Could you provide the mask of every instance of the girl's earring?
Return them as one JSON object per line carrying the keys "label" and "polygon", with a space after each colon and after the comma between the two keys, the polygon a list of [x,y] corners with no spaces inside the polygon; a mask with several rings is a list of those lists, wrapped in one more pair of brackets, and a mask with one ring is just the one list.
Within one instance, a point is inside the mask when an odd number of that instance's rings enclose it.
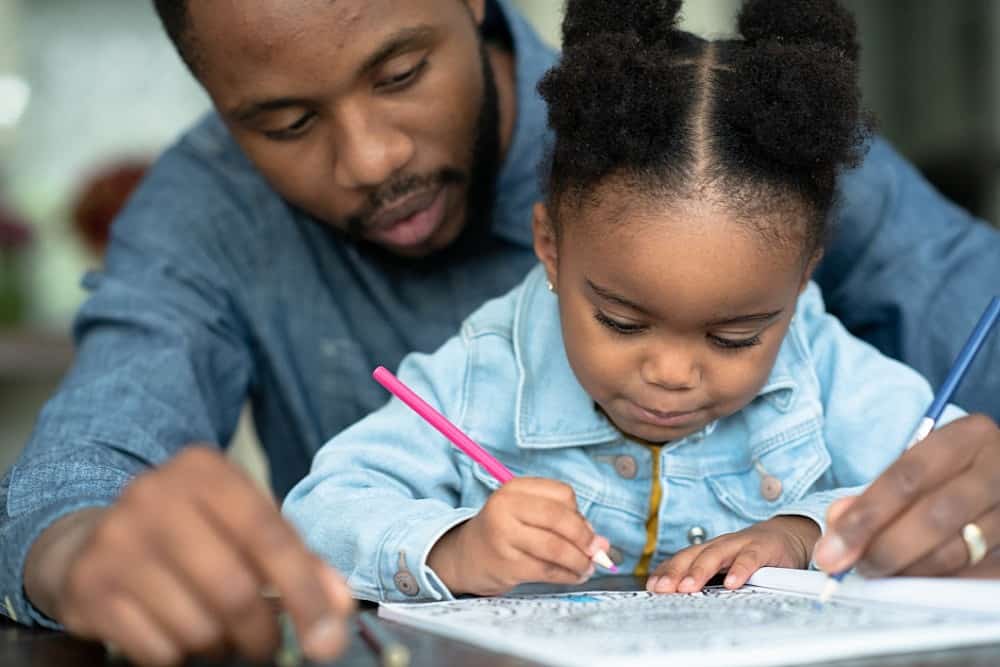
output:
{"label": "girl's earring", "polygon": [[554,286],[552,282],[551,281],[547,281],[547,286],[549,291],[554,293],[556,291]]}

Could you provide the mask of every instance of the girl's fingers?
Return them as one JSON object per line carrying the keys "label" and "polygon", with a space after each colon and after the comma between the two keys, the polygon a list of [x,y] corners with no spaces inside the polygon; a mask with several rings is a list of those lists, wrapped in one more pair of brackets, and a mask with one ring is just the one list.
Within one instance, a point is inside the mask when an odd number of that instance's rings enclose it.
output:
{"label": "girl's fingers", "polygon": [[592,568],[581,574],[526,552],[521,552],[518,561],[511,569],[515,577],[514,585],[537,582],[569,585],[582,583],[594,573]]}
{"label": "girl's fingers", "polygon": [[648,579],[646,586],[647,591],[657,593],[672,593],[677,592],[677,586],[688,570],[690,565],[708,545],[696,545],[676,553],[671,559],[660,564]]}
{"label": "girl's fingers", "polygon": [[686,572],[682,574],[677,587],[677,591],[683,593],[691,593],[700,591],[709,580],[720,571],[730,566],[736,557],[744,547],[745,541],[723,538],[709,543],[703,551],[691,562]]}
{"label": "girl's fingers", "polygon": [[[548,530],[528,525],[523,525],[511,539],[511,546],[534,561],[550,566],[545,569],[534,568],[531,573],[541,572],[546,578],[533,580],[564,583],[563,571],[572,574],[572,583],[587,575],[593,568],[590,557],[576,545],[559,534]],[[558,575],[559,581],[555,581],[550,578]]]}
{"label": "girl's fingers", "polygon": [[733,561],[728,570],[724,585],[728,589],[736,589],[742,587],[754,572],[766,565],[771,565],[770,559],[764,558],[761,551],[756,544],[751,543],[740,552]]}

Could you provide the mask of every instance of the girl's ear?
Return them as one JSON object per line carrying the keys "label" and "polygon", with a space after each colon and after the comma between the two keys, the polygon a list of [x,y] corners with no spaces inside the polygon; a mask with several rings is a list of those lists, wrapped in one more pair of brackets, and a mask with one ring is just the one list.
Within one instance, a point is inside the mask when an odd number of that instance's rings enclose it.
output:
{"label": "girl's ear", "polygon": [[806,288],[813,274],[824,254],[823,250],[819,249],[814,255],[807,264],[804,271],[799,290],[800,295]]}
{"label": "girl's ear", "polygon": [[477,24],[481,26],[485,16],[485,0],[465,0],[465,1]]}
{"label": "girl's ear", "polygon": [[549,216],[546,204],[539,202],[533,206],[533,233],[535,253],[544,266],[546,271],[548,280],[553,287],[557,286],[558,260],[558,244],[554,224]]}

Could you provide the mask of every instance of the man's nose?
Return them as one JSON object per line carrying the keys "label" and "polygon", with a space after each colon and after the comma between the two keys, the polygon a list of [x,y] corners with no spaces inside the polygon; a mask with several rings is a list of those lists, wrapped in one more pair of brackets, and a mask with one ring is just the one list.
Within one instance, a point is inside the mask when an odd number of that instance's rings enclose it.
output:
{"label": "man's nose", "polygon": [[367,113],[361,108],[342,110],[339,121],[340,129],[336,134],[334,153],[336,161],[335,180],[337,185],[345,189],[357,189],[378,187],[404,168],[412,158],[415,146],[409,135],[376,114]]}

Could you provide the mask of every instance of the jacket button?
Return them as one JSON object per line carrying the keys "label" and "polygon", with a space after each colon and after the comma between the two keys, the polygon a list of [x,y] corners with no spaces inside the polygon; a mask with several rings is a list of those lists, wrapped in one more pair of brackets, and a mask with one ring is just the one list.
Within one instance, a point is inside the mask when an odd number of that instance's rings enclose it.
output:
{"label": "jacket button", "polygon": [[614,462],[614,467],[617,474],[624,479],[633,479],[637,476],[638,466],[635,457],[628,455],[620,455],[615,457]]}
{"label": "jacket button", "polygon": [[419,587],[414,576],[409,571],[399,571],[394,576],[394,583],[397,589],[403,594],[411,597],[416,596],[419,592]]}
{"label": "jacket button", "polygon": [[690,545],[699,545],[703,543],[707,535],[705,530],[700,526],[692,526],[687,533],[687,538]]}
{"label": "jacket button", "polygon": [[408,569],[406,564],[405,551],[400,551],[398,555],[398,568],[393,578],[395,586],[399,591],[405,595],[412,597],[418,595],[419,591],[419,586],[416,579]]}
{"label": "jacket button", "polygon": [[607,551],[607,554],[611,561],[617,566],[621,565],[624,559],[621,551],[617,548],[611,545]]}
{"label": "jacket button", "polygon": [[781,496],[783,489],[781,481],[777,478],[771,475],[764,475],[761,480],[761,494],[767,501],[772,502],[777,500]]}

